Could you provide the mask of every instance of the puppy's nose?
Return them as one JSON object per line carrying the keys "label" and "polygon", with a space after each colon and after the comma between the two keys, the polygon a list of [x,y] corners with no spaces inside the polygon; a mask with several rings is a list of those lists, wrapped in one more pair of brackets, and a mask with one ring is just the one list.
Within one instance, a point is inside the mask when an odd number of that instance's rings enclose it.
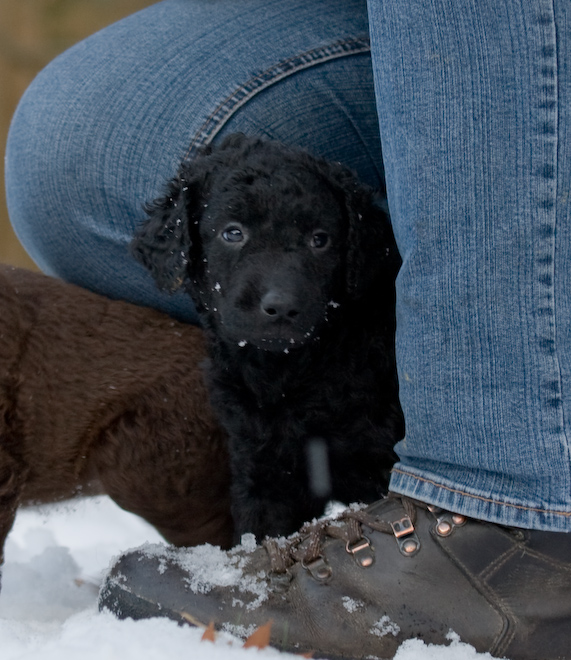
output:
{"label": "puppy's nose", "polygon": [[281,319],[294,319],[299,313],[294,297],[286,292],[273,290],[269,290],[261,299],[261,310],[263,314],[276,320]]}

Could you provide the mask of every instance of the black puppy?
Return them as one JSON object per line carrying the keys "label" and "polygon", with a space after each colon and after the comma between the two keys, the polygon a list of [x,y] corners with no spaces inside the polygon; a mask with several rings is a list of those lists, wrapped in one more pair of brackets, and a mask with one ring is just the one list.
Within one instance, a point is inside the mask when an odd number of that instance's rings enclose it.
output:
{"label": "black puppy", "polygon": [[274,142],[237,135],[229,136],[219,147],[207,147],[193,162],[182,165],[165,196],[147,206],[148,218],[133,242],[134,254],[152,273],[161,289],[185,287],[195,302],[208,338],[210,360],[208,375],[212,405],[229,434],[232,477],[232,505],[237,534],[252,532],[258,537],[292,533],[304,522],[321,514],[328,499],[371,502],[387,492],[388,474],[395,460],[393,445],[403,436],[403,419],[399,403],[394,351],[394,281],[400,262],[386,211],[376,204],[372,190],[358,182],[348,169]]}

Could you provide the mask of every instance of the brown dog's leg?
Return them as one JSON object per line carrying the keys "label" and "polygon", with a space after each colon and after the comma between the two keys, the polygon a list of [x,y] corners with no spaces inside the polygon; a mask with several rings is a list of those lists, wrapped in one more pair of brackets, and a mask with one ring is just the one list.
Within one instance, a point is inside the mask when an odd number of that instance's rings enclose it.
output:
{"label": "brown dog's leg", "polygon": [[[165,396],[165,408],[157,410],[157,401],[163,398],[153,395],[153,406],[147,405],[143,399],[131,413],[121,415],[103,434],[93,450],[92,457],[100,479],[107,493],[119,506],[144,518],[156,528],[169,542],[179,546],[189,546],[209,543],[226,548],[231,546],[233,535],[229,493],[230,478],[225,436],[215,424],[206,408],[198,411],[189,410],[189,402],[179,402],[180,406]],[[189,398],[193,399],[193,392],[188,392]]]}
{"label": "brown dog's leg", "polygon": [[7,451],[0,447],[0,566],[4,561],[4,546],[6,538],[13,525],[20,498],[25,475],[22,467]]}

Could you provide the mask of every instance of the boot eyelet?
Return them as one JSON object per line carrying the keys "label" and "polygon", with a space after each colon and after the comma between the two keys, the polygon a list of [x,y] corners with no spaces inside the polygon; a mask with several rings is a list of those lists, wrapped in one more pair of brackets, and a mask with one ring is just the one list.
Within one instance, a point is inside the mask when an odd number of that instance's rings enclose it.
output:
{"label": "boot eyelet", "polygon": [[446,520],[441,520],[436,526],[436,531],[439,536],[443,537],[447,537],[452,533],[453,529],[453,525]]}
{"label": "boot eyelet", "polygon": [[417,536],[414,525],[409,517],[406,516],[400,520],[394,521],[390,523],[391,526],[400,551],[404,556],[411,557],[417,553],[421,546],[419,537]]}
{"label": "boot eyelet", "polygon": [[415,553],[419,549],[419,545],[415,539],[406,539],[402,544],[402,552],[408,556],[410,556]]}
{"label": "boot eyelet", "polygon": [[325,560],[322,556],[321,556],[316,559],[308,564],[303,561],[301,563],[302,567],[307,570],[311,574],[313,578],[321,582],[324,582],[330,578],[332,574],[332,568]]}
{"label": "boot eyelet", "polygon": [[346,550],[349,554],[352,554],[357,564],[364,568],[368,568],[373,564],[375,559],[373,550],[370,541],[367,537],[363,537],[352,544],[347,541]]}
{"label": "boot eyelet", "polygon": [[435,533],[440,537],[445,538],[449,536],[454,532],[456,528],[465,525],[467,521],[466,517],[460,514],[454,514],[444,511],[443,511],[436,515],[436,523],[434,529]]}

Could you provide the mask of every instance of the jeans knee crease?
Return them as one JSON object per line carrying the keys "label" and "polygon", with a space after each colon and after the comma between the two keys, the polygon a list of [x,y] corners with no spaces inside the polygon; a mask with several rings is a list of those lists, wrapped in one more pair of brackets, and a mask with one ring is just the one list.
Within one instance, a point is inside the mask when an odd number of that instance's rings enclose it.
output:
{"label": "jeans knee crease", "polygon": [[280,81],[303,70],[332,60],[370,52],[370,44],[368,34],[364,36],[337,41],[331,44],[298,54],[282,61],[255,75],[236,89],[215,108],[196,133],[183,158],[186,161],[192,158],[198,149],[210,143],[237,110],[243,106],[257,94]]}

